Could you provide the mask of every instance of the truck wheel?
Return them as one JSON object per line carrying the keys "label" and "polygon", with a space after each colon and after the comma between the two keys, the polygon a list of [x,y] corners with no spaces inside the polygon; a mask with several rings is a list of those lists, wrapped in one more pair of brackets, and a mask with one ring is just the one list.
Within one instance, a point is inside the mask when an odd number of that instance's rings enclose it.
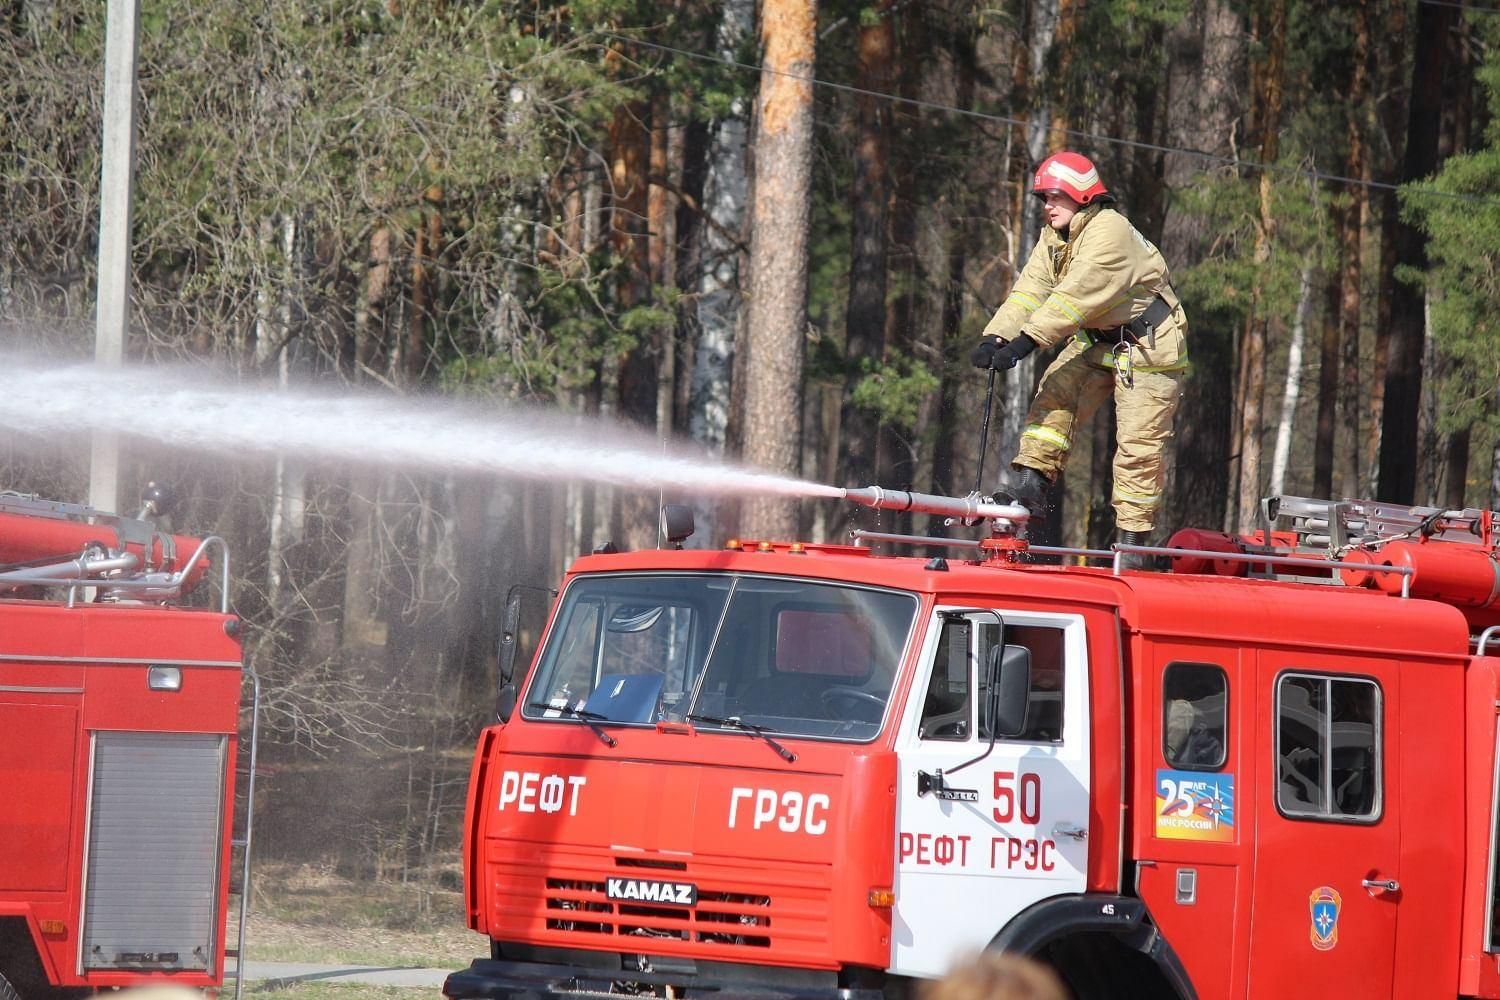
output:
{"label": "truck wheel", "polygon": [[0,1000],[21,1000],[19,994],[4,975],[0,973]]}

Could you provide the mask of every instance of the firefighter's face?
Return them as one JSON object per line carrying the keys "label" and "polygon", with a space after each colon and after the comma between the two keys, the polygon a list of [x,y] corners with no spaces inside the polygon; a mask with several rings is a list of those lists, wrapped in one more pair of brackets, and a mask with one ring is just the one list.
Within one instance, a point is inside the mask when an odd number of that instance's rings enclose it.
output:
{"label": "firefighter's face", "polygon": [[1059,192],[1048,192],[1043,195],[1044,205],[1044,211],[1049,225],[1058,231],[1065,232],[1071,220],[1078,211],[1080,206],[1069,197]]}

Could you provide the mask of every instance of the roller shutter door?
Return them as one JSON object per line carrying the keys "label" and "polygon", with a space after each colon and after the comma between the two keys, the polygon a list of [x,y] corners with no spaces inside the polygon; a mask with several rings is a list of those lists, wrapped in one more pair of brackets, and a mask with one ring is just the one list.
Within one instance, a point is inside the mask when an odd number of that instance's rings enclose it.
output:
{"label": "roller shutter door", "polygon": [[149,969],[212,970],[217,928],[226,738],[216,734],[135,733],[96,732],[94,739],[82,958],[83,969]]}

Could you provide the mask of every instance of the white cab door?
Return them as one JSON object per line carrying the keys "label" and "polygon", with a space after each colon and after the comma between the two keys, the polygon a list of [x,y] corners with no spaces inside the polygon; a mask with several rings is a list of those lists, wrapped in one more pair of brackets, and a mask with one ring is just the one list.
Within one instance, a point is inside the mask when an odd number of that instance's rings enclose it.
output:
{"label": "white cab door", "polygon": [[[940,976],[963,951],[985,947],[1013,916],[1042,899],[1085,890],[1087,868],[1090,786],[1087,645],[1081,616],[939,607],[928,626],[919,673],[897,737],[900,765],[894,921],[890,972],[907,975]],[[1006,644],[1030,650],[1030,686],[1023,734],[991,742],[985,703],[987,657],[1003,630]]]}

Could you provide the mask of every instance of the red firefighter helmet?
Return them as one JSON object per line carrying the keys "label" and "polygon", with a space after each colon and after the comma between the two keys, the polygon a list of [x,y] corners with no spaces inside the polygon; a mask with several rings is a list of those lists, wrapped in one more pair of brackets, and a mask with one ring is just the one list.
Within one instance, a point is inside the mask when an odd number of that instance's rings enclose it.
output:
{"label": "red firefighter helmet", "polygon": [[1087,205],[1097,198],[1108,194],[1093,163],[1087,158],[1077,153],[1064,151],[1051,155],[1041,163],[1035,174],[1033,182],[1033,194],[1040,198],[1053,192],[1065,195],[1081,206]]}

